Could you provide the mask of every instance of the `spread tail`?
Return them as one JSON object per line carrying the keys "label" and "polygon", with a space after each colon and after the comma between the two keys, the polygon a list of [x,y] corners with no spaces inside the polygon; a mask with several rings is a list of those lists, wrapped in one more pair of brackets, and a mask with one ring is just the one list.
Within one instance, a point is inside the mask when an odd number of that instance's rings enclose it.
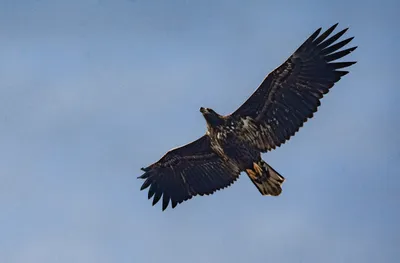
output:
{"label": "spread tail", "polygon": [[278,173],[270,166],[262,160],[253,163],[253,169],[246,169],[246,172],[251,180],[260,192],[262,195],[266,195],[279,196],[282,191],[281,186],[286,179]]}

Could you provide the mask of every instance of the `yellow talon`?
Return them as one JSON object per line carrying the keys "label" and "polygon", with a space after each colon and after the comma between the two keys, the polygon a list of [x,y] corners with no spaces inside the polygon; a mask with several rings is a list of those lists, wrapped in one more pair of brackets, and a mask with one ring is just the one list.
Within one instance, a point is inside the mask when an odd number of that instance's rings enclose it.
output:
{"label": "yellow talon", "polygon": [[246,169],[247,174],[252,178],[255,179],[256,177],[256,173],[254,171],[250,169]]}
{"label": "yellow talon", "polygon": [[261,167],[256,163],[255,162],[253,163],[254,171],[260,175],[262,175],[262,171],[263,172]]}

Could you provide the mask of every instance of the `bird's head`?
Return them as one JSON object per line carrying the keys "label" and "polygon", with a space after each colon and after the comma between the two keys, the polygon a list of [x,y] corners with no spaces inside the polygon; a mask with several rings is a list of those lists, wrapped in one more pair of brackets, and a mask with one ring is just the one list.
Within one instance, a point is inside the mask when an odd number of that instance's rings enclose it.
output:
{"label": "bird's head", "polygon": [[206,121],[209,126],[214,127],[221,125],[224,123],[224,118],[213,110],[209,108],[205,108],[201,107],[200,110],[200,111],[203,115]]}

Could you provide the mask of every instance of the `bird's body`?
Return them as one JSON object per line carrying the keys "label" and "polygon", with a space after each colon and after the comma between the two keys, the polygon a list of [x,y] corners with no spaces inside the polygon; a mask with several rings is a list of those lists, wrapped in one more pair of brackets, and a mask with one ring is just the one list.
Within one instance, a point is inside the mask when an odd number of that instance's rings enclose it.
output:
{"label": "bird's body", "polygon": [[335,43],[346,31],[346,29],[328,38],[338,24],[336,24],[320,35],[321,28],[314,33],[280,66],[269,74],[257,89],[240,108],[228,116],[221,116],[211,109],[207,108],[199,108],[207,123],[206,134],[189,144],[170,150],[157,162],[146,168],[141,168],[145,173],[138,178],[145,179],[141,189],[150,188],[148,194],[149,199],[153,197],[153,205],[163,198],[163,210],[167,207],[170,201],[173,208],[178,204],[196,195],[210,194],[233,183],[242,171],[246,173],[262,195],[279,195],[282,190],[281,186],[285,179],[261,158],[261,153],[272,150],[289,140],[317,110],[320,100],[339,79],[349,71],[337,70],[350,66],[356,62],[332,62],[354,51],[356,47],[338,51],[352,40],[351,38]]}
{"label": "bird's body", "polygon": [[[211,149],[218,154],[221,158],[228,158],[238,166],[242,170],[248,167],[256,160],[260,159],[260,151],[250,144],[247,138],[245,127],[247,126],[246,120],[236,119],[231,116],[218,116],[221,120],[220,124],[215,125],[208,123],[206,135],[210,137],[210,141]],[[212,110],[207,108],[207,112],[202,111],[204,115],[211,114],[217,114],[214,112],[209,112]]]}
{"label": "bird's body", "polygon": [[[227,163],[236,167],[241,171],[246,171],[252,181],[258,189],[262,195],[279,195],[281,192],[281,185],[284,181],[284,178],[271,168],[261,159],[261,151],[257,149],[256,144],[251,141],[258,136],[253,118],[247,117],[244,119],[231,116],[221,116],[210,109],[201,108],[200,110],[203,114],[207,122],[207,130],[206,134],[210,139],[210,147],[217,155]],[[213,115],[213,119],[220,119],[216,123],[210,122],[208,115]]]}

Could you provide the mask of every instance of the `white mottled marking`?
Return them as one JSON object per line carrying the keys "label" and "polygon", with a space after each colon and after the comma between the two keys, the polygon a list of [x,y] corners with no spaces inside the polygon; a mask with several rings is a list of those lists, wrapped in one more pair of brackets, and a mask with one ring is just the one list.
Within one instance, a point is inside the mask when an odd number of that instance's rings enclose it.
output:
{"label": "white mottled marking", "polygon": [[242,120],[243,124],[243,128],[248,129],[250,126],[250,122],[248,118]]}

